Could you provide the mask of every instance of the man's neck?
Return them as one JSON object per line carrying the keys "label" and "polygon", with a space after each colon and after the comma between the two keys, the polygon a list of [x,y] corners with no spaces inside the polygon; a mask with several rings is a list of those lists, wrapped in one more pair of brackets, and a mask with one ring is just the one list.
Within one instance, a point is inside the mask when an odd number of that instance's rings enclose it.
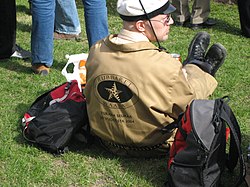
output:
{"label": "man's neck", "polygon": [[119,32],[118,36],[112,39],[113,42],[119,44],[133,43],[143,41],[149,41],[147,37],[141,33],[127,30],[126,29],[122,29],[120,33]]}

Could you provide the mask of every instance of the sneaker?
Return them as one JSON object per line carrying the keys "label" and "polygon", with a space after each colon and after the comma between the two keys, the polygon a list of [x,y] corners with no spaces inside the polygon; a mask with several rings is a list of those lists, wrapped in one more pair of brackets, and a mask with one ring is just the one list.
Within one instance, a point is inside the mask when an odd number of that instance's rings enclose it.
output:
{"label": "sneaker", "polygon": [[188,55],[187,59],[183,62],[183,65],[185,65],[189,63],[190,61],[195,60],[204,61],[204,58],[205,54],[210,42],[210,36],[207,32],[203,31],[196,34],[196,35],[191,42],[188,49]]}
{"label": "sneaker", "polygon": [[30,52],[23,49],[19,46],[17,45],[15,45],[15,52],[10,56],[13,57],[24,59],[31,58],[31,53]]}
{"label": "sneaker", "polygon": [[77,41],[81,40],[81,36],[79,33],[78,35],[74,34],[66,34],[62,33],[54,32],[54,39],[57,40],[77,40]]}
{"label": "sneaker", "polygon": [[209,48],[209,49],[205,57],[205,62],[209,64],[211,66],[211,70],[210,73],[213,77],[217,71],[222,64],[223,64],[227,54],[226,48],[222,45],[218,43],[214,44]]}
{"label": "sneaker", "polygon": [[34,66],[33,64],[31,68],[35,74],[39,74],[40,75],[45,76],[49,74],[49,68],[46,66],[42,64],[34,64]]}

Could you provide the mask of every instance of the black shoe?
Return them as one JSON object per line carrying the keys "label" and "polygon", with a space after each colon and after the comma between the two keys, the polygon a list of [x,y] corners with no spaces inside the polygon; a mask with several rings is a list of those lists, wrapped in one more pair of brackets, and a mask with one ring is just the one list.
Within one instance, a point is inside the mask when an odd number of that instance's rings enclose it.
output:
{"label": "black shoe", "polygon": [[193,60],[205,61],[204,60],[205,54],[210,42],[210,36],[207,32],[203,31],[196,34],[196,35],[193,39],[189,46],[188,51],[188,55],[187,59],[183,62],[183,65],[185,65],[189,63]]}
{"label": "black shoe", "polygon": [[222,45],[218,43],[214,44],[209,48],[209,49],[205,57],[205,62],[209,64],[211,67],[210,71],[207,73],[210,73],[213,77],[217,71],[222,64],[223,64],[227,54],[226,48]]}
{"label": "black shoe", "polygon": [[190,19],[188,19],[183,22],[174,21],[174,25],[178,27],[189,27],[190,21]]}
{"label": "black shoe", "polygon": [[31,53],[30,52],[25,50],[19,46],[17,45],[15,45],[14,49],[15,47],[15,49],[14,53],[10,56],[13,57],[24,59],[31,58]]}
{"label": "black shoe", "polygon": [[210,27],[215,25],[216,23],[216,21],[212,19],[208,18],[206,21],[200,24],[190,24],[190,28],[195,29],[193,30],[204,28]]}

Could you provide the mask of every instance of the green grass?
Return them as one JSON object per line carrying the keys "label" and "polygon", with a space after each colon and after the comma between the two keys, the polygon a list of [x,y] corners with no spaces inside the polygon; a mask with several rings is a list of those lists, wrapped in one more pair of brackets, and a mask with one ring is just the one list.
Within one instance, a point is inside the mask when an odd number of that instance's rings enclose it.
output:
{"label": "green grass", "polygon": [[[23,115],[35,99],[47,90],[53,88],[66,80],[61,74],[61,70],[66,63],[65,54],[76,54],[89,51],[85,31],[82,2],[79,0],[77,2],[82,28],[83,41],[79,42],[73,41],[54,41],[54,63],[51,73],[46,77],[42,77],[33,74],[30,68],[30,61],[25,61],[18,59],[11,59],[0,62],[1,95],[0,100],[0,186],[38,186],[99,186],[138,186],[142,187],[151,186],[162,186],[166,178],[166,169],[167,163],[166,159],[128,159],[115,157],[107,153],[97,146],[93,146],[89,148],[73,151],[57,157],[29,145],[22,137],[20,129],[20,122]],[[211,36],[211,43],[221,42],[227,49],[228,53],[225,63],[218,72],[216,77],[219,83],[218,87],[212,97],[213,99],[227,95],[231,98],[230,105],[235,113],[240,124],[243,138],[243,148],[245,152],[250,139],[250,112],[250,39],[245,38],[240,35],[240,27],[238,11],[236,5],[229,5],[219,4],[211,1],[211,17],[217,19],[218,23],[216,26],[210,29],[205,29]],[[28,13],[28,0],[17,0],[17,43],[26,49],[30,50],[31,17]],[[187,55],[187,50],[189,43],[197,31],[172,26],[169,38],[163,45],[172,53],[180,53],[183,60]],[[120,20],[115,10],[116,5],[115,0],[108,0],[109,20],[109,28],[111,33],[115,33],[119,32],[121,25]]]}

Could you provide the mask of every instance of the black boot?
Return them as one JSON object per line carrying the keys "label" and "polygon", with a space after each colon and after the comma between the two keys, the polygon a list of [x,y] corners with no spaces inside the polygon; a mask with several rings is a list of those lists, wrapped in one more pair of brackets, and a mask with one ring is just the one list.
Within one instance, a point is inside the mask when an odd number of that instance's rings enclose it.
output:
{"label": "black boot", "polygon": [[208,69],[208,73],[214,76],[217,71],[222,64],[223,64],[227,54],[226,48],[222,45],[218,43],[214,44],[213,44],[209,49],[205,57],[205,63],[209,64],[211,67],[209,71]]}
{"label": "black boot", "polygon": [[194,60],[203,61],[204,61],[204,58],[205,54],[210,42],[210,35],[206,32],[200,32],[196,34],[196,35],[193,39],[189,46],[188,52],[188,56],[186,60],[183,62],[183,66],[189,63]]}

